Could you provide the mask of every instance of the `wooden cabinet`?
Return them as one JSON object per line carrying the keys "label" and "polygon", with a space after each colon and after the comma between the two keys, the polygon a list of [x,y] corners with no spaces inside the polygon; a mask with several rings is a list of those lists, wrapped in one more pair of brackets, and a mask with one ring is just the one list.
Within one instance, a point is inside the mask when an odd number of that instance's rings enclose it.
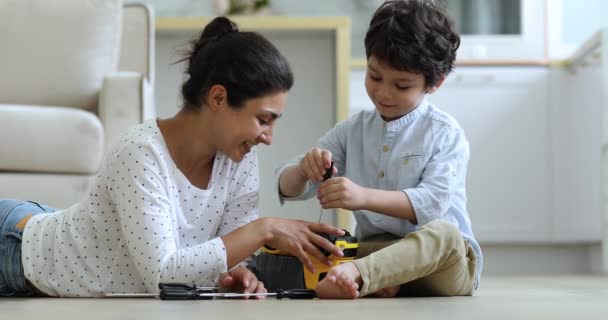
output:
{"label": "wooden cabinet", "polygon": [[567,68],[552,68],[550,87],[551,86],[550,106],[552,129],[553,188],[552,237],[553,241],[580,242],[595,242],[602,239],[602,230],[606,228],[603,224],[608,222],[608,216],[604,217],[606,210],[606,173],[608,168],[606,160],[607,114],[606,115],[608,98],[606,94],[608,71],[606,60],[608,51],[605,45],[607,36],[605,31],[598,33],[587,42],[571,60]]}

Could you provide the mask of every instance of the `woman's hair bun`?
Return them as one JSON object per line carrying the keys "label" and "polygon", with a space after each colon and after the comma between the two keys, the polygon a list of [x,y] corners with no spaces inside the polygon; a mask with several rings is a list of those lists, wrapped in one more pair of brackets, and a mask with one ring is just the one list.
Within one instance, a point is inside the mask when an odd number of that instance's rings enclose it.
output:
{"label": "woman's hair bun", "polygon": [[234,108],[242,107],[247,100],[267,95],[289,91],[293,84],[293,74],[287,60],[270,41],[259,34],[254,32],[239,32],[237,25],[227,17],[217,17],[206,25],[197,40],[192,42],[189,50],[181,61],[187,61],[186,70],[186,79],[182,86],[182,94],[184,107],[191,108],[198,110],[206,103],[207,93],[213,85],[221,85],[226,89],[228,105]]}
{"label": "woman's hair bun", "polygon": [[238,26],[232,21],[226,17],[222,16],[214,19],[205,27],[201,35],[200,39],[221,38],[223,35],[234,32],[239,32]]}

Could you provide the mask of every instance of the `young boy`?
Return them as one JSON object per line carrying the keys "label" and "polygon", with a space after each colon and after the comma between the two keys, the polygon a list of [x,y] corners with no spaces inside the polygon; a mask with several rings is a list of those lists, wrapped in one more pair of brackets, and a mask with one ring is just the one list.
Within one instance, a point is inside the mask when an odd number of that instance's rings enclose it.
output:
{"label": "young boy", "polygon": [[[338,124],[320,139],[318,146],[277,171],[280,200],[305,200],[316,194],[323,208],[342,208],[354,211],[357,223],[356,234],[361,242],[357,260],[332,268],[316,289],[319,298],[354,298],[371,294],[384,297],[399,295],[430,296],[472,295],[479,282],[482,265],[481,249],[474,237],[466,207],[465,177],[469,154],[469,146],[462,129],[455,119],[428,102],[425,95],[436,91],[452,69],[460,39],[444,9],[431,0],[386,1],[375,12],[365,38],[367,61],[366,90],[376,109],[363,111]],[[334,177],[323,183],[323,173],[334,163]]]}

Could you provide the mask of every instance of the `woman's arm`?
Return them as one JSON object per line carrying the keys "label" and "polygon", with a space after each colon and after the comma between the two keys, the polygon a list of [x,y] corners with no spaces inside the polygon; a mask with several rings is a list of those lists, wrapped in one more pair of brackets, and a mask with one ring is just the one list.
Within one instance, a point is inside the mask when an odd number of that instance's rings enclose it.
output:
{"label": "woman's arm", "polygon": [[244,259],[266,243],[284,252],[291,252],[302,260],[307,267],[313,268],[305,252],[321,257],[317,245],[339,255],[340,250],[314,232],[326,232],[341,236],[342,230],[329,226],[276,218],[264,218],[242,226],[223,236],[205,241],[190,247],[180,248],[179,244],[181,240],[171,213],[174,209],[169,194],[166,178],[169,174],[163,167],[163,159],[153,147],[144,143],[140,144],[135,143],[127,146],[116,155],[112,155],[108,165],[101,174],[106,184],[110,201],[121,226],[120,234],[127,250],[130,261],[124,262],[137,267],[139,277],[149,292],[157,292],[159,282],[174,282],[195,283],[203,285],[216,285],[220,275],[228,270],[227,266],[232,266]]}
{"label": "woman's arm", "polygon": [[292,254],[297,257],[309,270],[314,271],[314,267],[308,255],[309,254],[326,263],[330,263],[327,257],[320,252],[319,248],[323,248],[337,256],[341,256],[343,252],[326,239],[318,235],[318,233],[326,233],[340,236],[344,235],[344,231],[335,227],[325,224],[314,223],[306,221],[277,218],[260,218],[222,237],[225,246],[228,263],[229,268],[246,258],[263,245],[266,244],[285,253]]}

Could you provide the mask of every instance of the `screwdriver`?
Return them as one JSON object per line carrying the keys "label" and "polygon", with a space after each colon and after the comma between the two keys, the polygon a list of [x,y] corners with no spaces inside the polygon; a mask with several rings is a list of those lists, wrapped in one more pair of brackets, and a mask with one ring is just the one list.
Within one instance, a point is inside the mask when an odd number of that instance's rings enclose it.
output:
{"label": "screwdriver", "polygon": [[247,294],[231,293],[226,293],[226,295],[221,297],[228,298],[232,297],[261,296],[268,296],[272,297],[273,295],[277,299],[281,299],[285,298],[290,299],[312,299],[316,297],[315,291],[310,289],[291,289],[287,290],[279,289],[275,292],[265,293],[251,293]]}
{"label": "screwdriver", "polygon": [[[333,173],[334,165],[334,163],[332,159],[330,168],[326,169],[325,173],[324,173],[322,182],[324,182],[332,177]],[[324,211],[324,210],[321,206],[320,216],[319,214],[319,219],[318,223],[321,223],[322,218]]]}

